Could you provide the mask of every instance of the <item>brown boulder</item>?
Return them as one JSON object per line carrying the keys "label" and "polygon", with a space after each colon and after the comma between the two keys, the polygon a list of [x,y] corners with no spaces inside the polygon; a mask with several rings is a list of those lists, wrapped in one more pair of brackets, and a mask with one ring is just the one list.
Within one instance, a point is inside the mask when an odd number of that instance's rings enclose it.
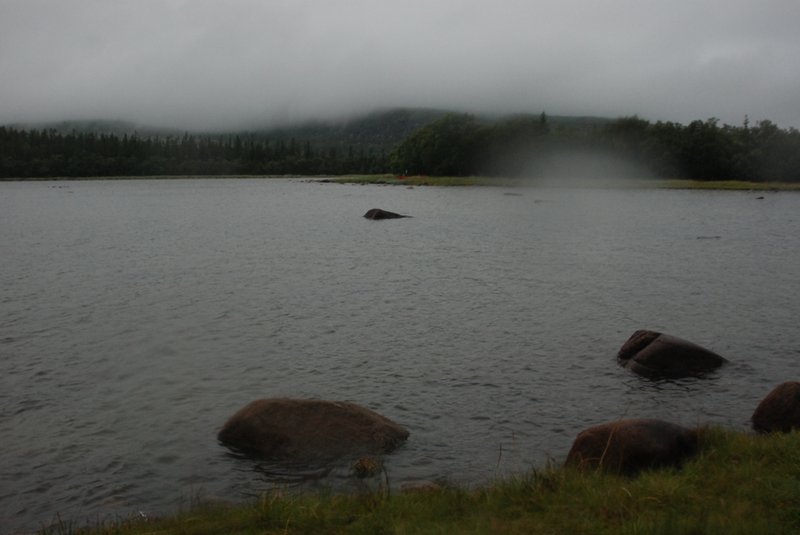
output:
{"label": "brown boulder", "polygon": [[761,433],[778,432],[789,432],[794,429],[800,429],[800,382],[784,382],[773,389],[761,402],[757,407],[751,418],[752,425],[754,430]]}
{"label": "brown boulder", "polygon": [[637,330],[625,343],[619,351],[617,357],[620,364],[640,375],[653,378],[676,378],[701,375],[719,367],[728,360],[702,347],[677,337],[648,330]]}
{"label": "brown boulder", "polygon": [[605,423],[591,427],[578,434],[567,456],[565,465],[576,465],[580,470],[593,469],[602,469],[610,472],[633,475],[644,469],[667,466],[678,466],[697,451],[697,431],[656,419],[632,419]]}
{"label": "brown boulder", "polygon": [[234,414],[224,425],[218,434],[219,441],[225,445],[248,454],[266,457],[294,459],[332,458],[347,454],[365,454],[388,453],[408,438],[408,431],[394,422],[366,408],[347,402],[274,398],[253,401]]}
{"label": "brown boulder", "polygon": [[374,220],[392,219],[399,218],[406,218],[410,216],[400,214],[380,209],[374,208],[369,210],[365,213],[363,217]]}

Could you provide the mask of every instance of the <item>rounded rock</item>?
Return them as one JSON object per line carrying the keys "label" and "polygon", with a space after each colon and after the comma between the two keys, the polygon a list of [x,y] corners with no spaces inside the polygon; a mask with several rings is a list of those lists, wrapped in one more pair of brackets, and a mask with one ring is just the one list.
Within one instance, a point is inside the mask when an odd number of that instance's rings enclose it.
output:
{"label": "rounded rock", "polygon": [[642,376],[653,378],[676,378],[698,376],[716,369],[728,361],[719,355],[705,348],[683,339],[659,332],[647,330],[637,330],[625,343],[618,352],[617,358],[621,365]]}
{"label": "rounded rock", "polygon": [[754,430],[761,433],[780,432],[786,433],[796,429],[800,429],[800,382],[783,382],[775,387],[758,405],[751,418],[751,422]]}
{"label": "rounded rock", "polygon": [[244,453],[261,457],[292,459],[330,458],[349,455],[388,453],[406,440],[409,435],[407,430],[393,421],[370,410],[349,402],[280,398],[255,400],[234,414],[224,425],[218,434],[219,441],[227,446]]}
{"label": "rounded rock", "polygon": [[605,423],[591,427],[578,434],[568,454],[565,464],[576,466],[582,470],[596,469],[628,475],[634,475],[644,469],[668,466],[679,466],[697,451],[698,441],[697,431],[657,419],[630,419]]}
{"label": "rounded rock", "polygon": [[400,214],[376,208],[368,210],[363,217],[374,220],[394,219],[401,218],[406,218],[410,216]]}

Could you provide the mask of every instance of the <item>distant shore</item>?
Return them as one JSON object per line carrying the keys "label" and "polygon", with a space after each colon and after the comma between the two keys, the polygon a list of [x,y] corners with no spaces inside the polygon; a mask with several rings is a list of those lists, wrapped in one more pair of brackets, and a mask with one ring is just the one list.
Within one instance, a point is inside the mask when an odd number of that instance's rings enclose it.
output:
{"label": "distant shore", "polygon": [[367,185],[426,186],[462,186],[503,187],[509,188],[524,187],[623,189],[674,189],[699,190],[764,191],[800,191],[800,182],[756,182],[721,180],[706,181],[679,179],[614,179],[594,178],[581,180],[559,179],[521,179],[497,177],[470,176],[466,177],[444,176],[405,176],[389,174],[328,176],[288,175],[241,175],[170,175],[122,176],[4,178],[0,182],[42,182],[87,181],[150,180],[241,179],[304,179],[312,182]]}
{"label": "distant shore", "polygon": [[513,179],[498,177],[444,177],[422,176],[402,176],[387,174],[380,175],[352,175],[323,179],[321,181],[352,184],[370,184],[416,186],[486,186],[509,187],[570,187],[622,189],[684,189],[758,191],[800,191],[800,182],[794,183],[729,181],[707,181],[676,179],[622,179],[612,180],[599,178],[576,181],[553,179],[548,180],[526,179]]}
{"label": "distant shore", "polygon": [[261,175],[234,174],[230,175],[142,175],[96,176],[70,177],[66,176],[56,177],[30,177],[0,178],[0,183],[7,182],[66,182],[105,181],[132,181],[139,180],[143,181],[172,180],[243,180],[263,179],[267,180],[282,179],[301,179],[312,181],[332,180],[331,176],[314,176],[290,174],[282,175]]}

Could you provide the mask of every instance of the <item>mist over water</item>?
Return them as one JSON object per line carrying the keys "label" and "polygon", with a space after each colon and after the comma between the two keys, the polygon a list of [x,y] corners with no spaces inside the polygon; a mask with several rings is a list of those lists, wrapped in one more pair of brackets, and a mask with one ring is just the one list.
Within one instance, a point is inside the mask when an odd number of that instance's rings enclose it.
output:
{"label": "mist over water", "polygon": [[630,159],[599,151],[573,151],[556,152],[546,156],[544,161],[536,171],[539,176],[546,177],[544,182],[554,186],[564,179],[582,184],[590,188],[594,180],[607,181],[622,179],[647,179],[652,178],[652,173],[645,165],[639,164]]}
{"label": "mist over water", "polygon": [[513,176],[518,184],[529,187],[548,188],[582,188],[593,189],[618,186],[634,187],[638,184],[646,187],[648,180],[655,178],[651,168],[647,163],[602,149],[559,148],[545,147],[531,149],[511,150],[501,156],[482,162],[483,166],[486,170],[498,170],[499,173],[486,172],[487,175]]}
{"label": "mist over water", "polygon": [[[237,457],[216,442],[216,432],[229,416],[254,398],[282,396],[348,400],[367,406],[409,428],[409,442],[384,459],[393,486],[419,479],[474,485],[564,458],[574,436],[588,425],[620,417],[656,417],[687,425],[712,424],[744,429],[757,403],[776,384],[798,375],[800,284],[794,272],[800,247],[800,194],[718,192],[529,188],[415,188],[335,185],[293,180],[189,180],[0,183],[1,317],[0,358],[0,524],[2,533],[35,529],[55,517],[91,520],[173,511],[194,496],[245,501],[273,488],[357,490],[346,458],[330,466],[291,466]],[[707,378],[653,383],[618,367],[613,357],[634,329],[657,329],[686,338],[725,356],[732,362]],[[414,216],[408,219],[369,222],[361,215],[374,206]]]}

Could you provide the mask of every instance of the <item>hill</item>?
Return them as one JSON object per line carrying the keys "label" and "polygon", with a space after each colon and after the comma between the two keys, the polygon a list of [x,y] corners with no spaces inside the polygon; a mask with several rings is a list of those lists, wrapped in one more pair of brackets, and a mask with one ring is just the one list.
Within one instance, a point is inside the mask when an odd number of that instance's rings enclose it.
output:
{"label": "hill", "polygon": [[335,121],[315,121],[276,128],[267,128],[250,132],[250,135],[275,141],[293,139],[300,143],[308,142],[313,146],[324,149],[333,148],[342,148],[373,149],[379,151],[389,151],[414,132],[447,114],[447,110],[398,108],[379,111],[345,120]]}
{"label": "hill", "polygon": [[[277,127],[270,127],[233,131],[190,132],[190,135],[213,138],[238,137],[274,142],[294,140],[301,145],[308,143],[316,149],[362,149],[366,151],[389,152],[414,132],[450,113],[460,113],[456,110],[417,108],[392,108],[341,120],[311,121]],[[53,131],[61,135],[78,134],[113,135],[118,137],[135,134],[142,138],[181,138],[186,132],[180,129],[155,127],[126,121],[94,119],[32,123],[18,123],[5,126],[18,130]],[[584,129],[608,123],[612,119],[593,117],[548,116],[549,125],[556,128]],[[538,117],[538,114],[520,114],[505,115],[477,115],[480,122],[490,123],[509,118]]]}
{"label": "hill", "polygon": [[155,137],[159,138],[182,135],[183,131],[178,129],[164,128],[142,125],[128,121],[116,120],[93,119],[91,120],[72,120],[29,123],[15,123],[4,126],[12,129],[28,131],[34,130],[43,131],[52,131],[58,134],[67,135],[74,133],[81,134],[110,135],[119,136],[136,134],[142,137]]}

